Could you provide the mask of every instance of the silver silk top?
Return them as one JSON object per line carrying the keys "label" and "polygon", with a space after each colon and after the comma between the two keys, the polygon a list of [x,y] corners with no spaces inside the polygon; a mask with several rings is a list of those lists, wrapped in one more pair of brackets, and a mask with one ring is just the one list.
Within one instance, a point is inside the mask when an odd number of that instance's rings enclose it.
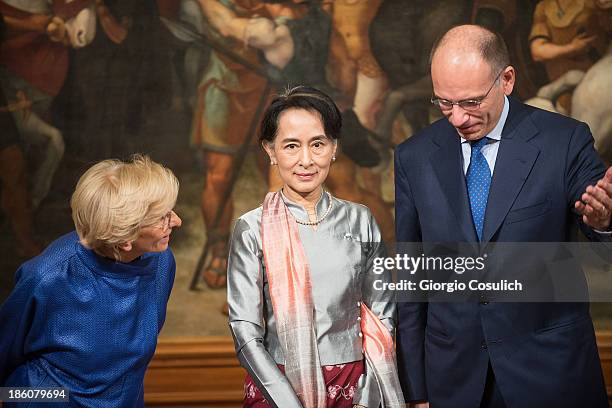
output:
{"label": "silver silk top", "polygon": [[[331,200],[333,208],[315,230],[310,226],[298,224],[300,238],[308,260],[311,278],[316,337],[321,365],[335,365],[363,359],[360,325],[360,304],[364,301],[393,334],[395,307],[391,293],[373,290],[373,281],[389,277],[372,273],[373,258],[385,255],[378,226],[368,208],[362,205],[338,199],[325,192],[316,204],[316,212],[319,217],[325,213]],[[263,257],[260,229],[262,210],[260,206],[237,219],[231,239],[228,266],[228,287],[229,321],[238,357],[268,401],[274,406],[288,407],[301,406],[286,378],[275,365],[284,363],[284,356],[276,334],[276,324],[270,299]],[[372,376],[367,376],[367,371],[360,381],[352,403],[378,408],[379,399],[378,386]],[[308,220],[306,209],[283,196],[284,201],[293,216],[300,220]]]}

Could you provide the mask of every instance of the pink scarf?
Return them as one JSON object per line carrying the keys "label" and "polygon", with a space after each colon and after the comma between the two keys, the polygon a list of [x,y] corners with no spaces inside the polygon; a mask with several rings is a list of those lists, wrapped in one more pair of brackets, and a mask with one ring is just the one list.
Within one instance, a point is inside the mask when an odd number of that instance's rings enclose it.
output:
{"label": "pink scarf", "polygon": [[[295,392],[305,408],[326,408],[326,392],[317,347],[317,340],[314,325],[314,305],[312,299],[310,276],[308,262],[299,235],[297,223],[284,203],[279,192],[268,193],[264,201],[261,227],[264,260],[273,310],[277,325],[277,333],[285,358],[285,373]],[[361,306],[361,330],[363,334],[363,350],[369,367],[377,378],[381,394],[383,407],[406,407],[398,379],[393,340],[388,330],[376,315],[362,301]]]}

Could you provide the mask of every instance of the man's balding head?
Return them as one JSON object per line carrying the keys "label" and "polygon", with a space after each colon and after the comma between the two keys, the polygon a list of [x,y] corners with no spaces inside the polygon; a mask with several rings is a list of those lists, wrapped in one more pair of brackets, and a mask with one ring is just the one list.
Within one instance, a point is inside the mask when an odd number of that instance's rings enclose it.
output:
{"label": "man's balding head", "polygon": [[[515,78],[514,68],[509,65],[507,49],[501,37],[486,29],[475,25],[464,25],[455,27],[447,32],[434,46],[431,56],[431,76],[433,88],[433,100],[444,101],[444,107],[438,103],[443,114],[463,138],[470,141],[477,140],[487,135],[497,125],[505,103],[505,95],[510,95],[513,89]],[[471,102],[462,105],[461,102]]]}
{"label": "man's balding head", "polygon": [[482,59],[491,67],[491,74],[493,77],[510,64],[508,50],[503,38],[499,35],[483,27],[475,25],[461,25],[452,28],[443,35],[434,45],[430,54],[430,66],[437,60],[442,63],[459,59]]}

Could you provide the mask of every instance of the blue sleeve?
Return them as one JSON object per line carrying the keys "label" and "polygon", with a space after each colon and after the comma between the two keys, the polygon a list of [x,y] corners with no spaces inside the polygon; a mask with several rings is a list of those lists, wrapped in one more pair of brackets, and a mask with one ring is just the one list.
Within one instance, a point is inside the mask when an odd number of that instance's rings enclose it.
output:
{"label": "blue sleeve", "polygon": [[38,303],[34,294],[37,282],[31,275],[27,269],[26,265],[21,266],[16,273],[15,278],[16,284],[13,290],[0,309],[0,385],[4,384],[9,376],[15,369],[26,361],[26,357],[24,353],[26,337],[28,337]]}
{"label": "blue sleeve", "polygon": [[159,279],[157,280],[159,299],[157,299],[158,305],[158,335],[161,330],[165,322],[167,305],[174,282],[176,271],[176,264],[174,256],[170,249],[169,249],[160,256],[158,275]]}
{"label": "blue sleeve", "polygon": [[165,301],[166,305],[168,301],[173,287],[176,271],[176,262],[173,253],[169,250],[168,250],[166,259],[166,263],[164,267],[167,268],[166,286]]}

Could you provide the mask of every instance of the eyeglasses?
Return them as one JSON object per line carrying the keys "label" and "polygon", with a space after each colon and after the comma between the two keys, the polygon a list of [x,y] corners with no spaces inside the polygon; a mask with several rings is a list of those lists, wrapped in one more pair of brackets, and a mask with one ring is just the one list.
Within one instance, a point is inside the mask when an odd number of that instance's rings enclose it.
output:
{"label": "eyeglasses", "polygon": [[165,232],[170,228],[170,224],[172,219],[173,211],[174,210],[171,210],[163,216],[158,224],[155,226]]}
{"label": "eyeglasses", "polygon": [[484,96],[477,98],[461,100],[456,102],[445,99],[439,98],[432,98],[431,103],[436,106],[443,111],[448,111],[452,110],[453,106],[457,105],[461,108],[467,111],[474,111],[478,109],[482,103],[487,97],[499,79],[505,68],[495,77],[495,78],[491,86],[485,94]]}

